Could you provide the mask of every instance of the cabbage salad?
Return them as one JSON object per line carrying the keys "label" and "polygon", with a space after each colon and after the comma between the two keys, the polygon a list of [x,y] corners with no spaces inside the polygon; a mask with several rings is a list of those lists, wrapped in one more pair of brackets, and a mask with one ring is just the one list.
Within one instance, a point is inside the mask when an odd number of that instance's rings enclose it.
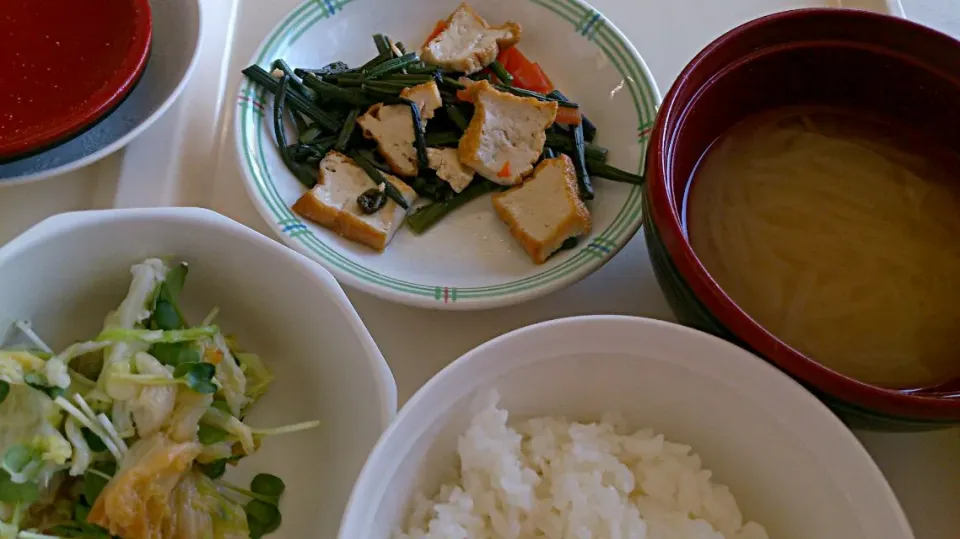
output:
{"label": "cabbage salad", "polygon": [[243,351],[214,324],[218,309],[214,309],[199,325],[190,326],[177,303],[189,269],[185,263],[172,264],[153,257],[131,267],[132,279],[126,298],[105,319],[101,333],[90,341],[75,343],[55,353],[26,322],[16,322],[7,345],[0,339],[0,539],[110,538],[135,539],[227,539],[256,538],[276,530],[280,524],[279,500],[285,483],[271,474],[258,474],[248,487],[233,485],[222,478],[227,467],[256,452],[265,437],[313,428],[317,421],[272,428],[254,428],[243,421],[245,413],[266,391],[274,377],[257,355]]}

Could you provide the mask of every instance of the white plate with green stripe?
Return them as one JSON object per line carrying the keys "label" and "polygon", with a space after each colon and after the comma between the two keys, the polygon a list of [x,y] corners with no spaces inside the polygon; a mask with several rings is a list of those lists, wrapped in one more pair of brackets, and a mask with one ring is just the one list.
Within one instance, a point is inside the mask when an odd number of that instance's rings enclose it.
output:
{"label": "white plate with green stripe", "polygon": [[[575,249],[560,252],[541,266],[533,263],[495,214],[489,197],[480,198],[452,213],[422,236],[403,227],[382,254],[343,238],[294,214],[289,208],[305,190],[284,165],[275,143],[271,117],[272,95],[245,80],[237,96],[235,123],[238,156],[248,192],[261,215],[289,246],[321,263],[343,283],[391,301],[422,307],[444,309],[482,309],[520,303],[563,288],[587,276],[612,258],[631,238],[641,225],[641,188],[596,178],[596,198],[589,203],[594,229]],[[649,131],[661,97],[649,71],[634,47],[604,16],[580,0],[475,0],[470,4],[493,25],[512,19],[524,26],[520,48],[526,56],[539,63],[559,89],[578,104],[598,127],[597,143],[610,149],[608,163],[631,172],[642,172]],[[287,15],[262,43],[252,62],[267,68],[279,57],[296,67],[319,67],[338,59],[357,66],[376,54],[371,35],[380,32],[411,45],[422,43],[437,21],[446,17],[458,6],[458,0],[308,0]]]}

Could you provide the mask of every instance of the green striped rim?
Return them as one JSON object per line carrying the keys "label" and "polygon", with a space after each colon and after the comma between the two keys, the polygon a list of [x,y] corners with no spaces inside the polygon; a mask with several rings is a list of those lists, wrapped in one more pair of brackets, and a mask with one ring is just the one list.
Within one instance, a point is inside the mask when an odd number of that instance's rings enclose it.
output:
{"label": "green striped rim", "polygon": [[[263,203],[281,235],[295,243],[336,272],[341,272],[361,281],[401,293],[427,298],[446,303],[464,299],[490,299],[547,287],[559,280],[585,275],[608,260],[629,240],[640,225],[642,210],[642,189],[634,186],[612,223],[576,254],[557,266],[530,277],[502,284],[480,287],[457,288],[426,285],[400,280],[369,269],[350,260],[322,241],[283,203],[265,160],[264,130],[258,124],[263,121],[264,92],[245,80],[237,98],[239,134],[245,171],[255,187],[255,194]],[[624,38],[595,10],[576,0],[528,0],[562,18],[599,48],[621,76],[632,98],[639,120],[637,143],[641,157],[636,169],[642,174],[649,125],[654,121],[659,98],[654,82],[635,56]],[[263,44],[255,59],[256,63],[265,66],[282,55],[281,51],[291,46],[313,25],[338,13],[354,0],[310,0],[300,5],[282,21]]]}

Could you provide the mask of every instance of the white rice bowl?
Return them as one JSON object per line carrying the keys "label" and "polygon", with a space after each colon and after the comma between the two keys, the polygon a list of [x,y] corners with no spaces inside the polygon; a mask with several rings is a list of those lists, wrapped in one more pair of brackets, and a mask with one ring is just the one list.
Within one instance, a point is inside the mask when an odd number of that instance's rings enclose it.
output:
{"label": "white rice bowl", "polygon": [[396,539],[576,538],[645,539],[769,539],[764,528],[755,522],[745,522],[729,487],[711,482],[712,473],[702,467],[701,459],[686,445],[672,442],[650,430],[627,431],[621,417],[610,415],[595,423],[571,422],[561,417],[539,417],[508,425],[508,412],[498,408],[499,394],[491,390],[465,433],[458,439],[459,479],[443,485],[433,499],[419,495],[404,532],[398,533]]}
{"label": "white rice bowl", "polygon": [[[905,517],[886,480],[852,433],[817,399],[782,372],[737,346],[688,328],[656,320],[613,316],[585,316],[542,323],[505,334],[467,353],[431,379],[405,405],[370,454],[353,491],[341,524],[338,539],[720,539],[915,539]],[[497,408],[489,396],[494,389],[501,399]]]}

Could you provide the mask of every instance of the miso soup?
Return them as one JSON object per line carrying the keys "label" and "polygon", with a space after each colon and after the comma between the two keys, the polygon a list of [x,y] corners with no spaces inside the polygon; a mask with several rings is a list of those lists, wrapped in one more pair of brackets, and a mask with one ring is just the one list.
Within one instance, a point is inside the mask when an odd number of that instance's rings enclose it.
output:
{"label": "miso soup", "polygon": [[930,387],[960,376],[960,159],[948,149],[906,134],[878,121],[836,110],[791,108],[767,112],[742,122],[721,136],[704,155],[693,175],[684,210],[685,223],[692,247],[714,280],[748,315],[788,345],[834,370],[867,383],[894,388]]}

